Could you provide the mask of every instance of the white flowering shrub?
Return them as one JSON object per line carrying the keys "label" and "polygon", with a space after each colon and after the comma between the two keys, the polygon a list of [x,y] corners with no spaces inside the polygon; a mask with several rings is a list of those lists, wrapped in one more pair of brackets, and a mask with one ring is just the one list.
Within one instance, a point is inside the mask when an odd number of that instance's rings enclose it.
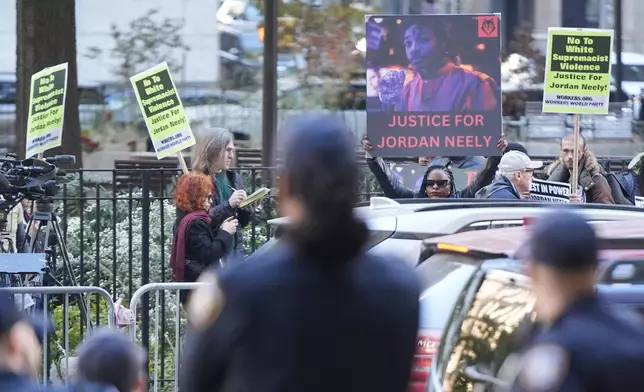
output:
{"label": "white flowering shrub", "polygon": [[502,85],[518,89],[526,88],[535,83],[535,80],[537,76],[536,66],[533,60],[519,54],[513,52],[501,65],[501,79]]}

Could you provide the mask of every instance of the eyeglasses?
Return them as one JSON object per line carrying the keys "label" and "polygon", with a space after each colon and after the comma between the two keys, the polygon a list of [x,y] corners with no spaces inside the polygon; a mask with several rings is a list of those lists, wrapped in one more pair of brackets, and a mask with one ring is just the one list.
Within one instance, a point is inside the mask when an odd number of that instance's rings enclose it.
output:
{"label": "eyeglasses", "polygon": [[428,180],[426,181],[427,187],[432,187],[436,186],[440,188],[444,188],[448,186],[450,182],[448,181],[450,180]]}

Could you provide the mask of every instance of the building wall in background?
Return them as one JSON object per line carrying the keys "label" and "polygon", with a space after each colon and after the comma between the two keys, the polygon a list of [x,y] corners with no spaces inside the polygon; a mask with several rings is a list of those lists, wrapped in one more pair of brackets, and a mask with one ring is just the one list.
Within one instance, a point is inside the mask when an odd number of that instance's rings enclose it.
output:
{"label": "building wall in background", "polygon": [[[122,28],[126,28],[132,20],[144,15],[151,9],[157,9],[159,18],[183,18],[186,22],[182,34],[184,42],[192,49],[184,54],[177,54],[177,60],[183,64],[184,70],[173,75],[177,81],[196,82],[216,82],[219,74],[219,42],[217,33],[216,14],[220,0],[111,0],[107,1],[85,0],[76,0],[78,71],[79,83],[112,82],[116,80],[112,72],[115,62],[108,56],[114,42],[110,35],[110,27],[113,23]],[[16,63],[16,17],[15,0],[2,0],[0,4],[0,71],[15,71]],[[106,53],[99,59],[93,60],[86,57],[89,47],[101,47]]]}

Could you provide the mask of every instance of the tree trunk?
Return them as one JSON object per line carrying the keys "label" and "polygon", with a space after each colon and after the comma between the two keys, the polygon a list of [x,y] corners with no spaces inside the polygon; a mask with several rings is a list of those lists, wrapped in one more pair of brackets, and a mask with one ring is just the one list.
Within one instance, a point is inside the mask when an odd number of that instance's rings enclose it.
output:
{"label": "tree trunk", "polygon": [[76,155],[76,167],[82,167],[81,131],[79,117],[79,96],[77,80],[75,13],[75,0],[16,0],[17,20],[17,80],[16,103],[16,151],[24,158],[25,150],[29,97],[31,76],[42,69],[66,62],[69,63],[62,142],[62,146],[45,152],[45,156],[60,154]]}

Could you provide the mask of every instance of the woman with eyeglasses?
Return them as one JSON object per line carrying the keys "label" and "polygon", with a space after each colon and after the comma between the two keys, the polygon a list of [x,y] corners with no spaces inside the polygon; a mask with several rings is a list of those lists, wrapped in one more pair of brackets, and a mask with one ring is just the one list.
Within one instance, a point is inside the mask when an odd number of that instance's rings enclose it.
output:
{"label": "woman with eyeglasses", "polygon": [[[233,237],[237,230],[238,221],[232,217],[225,220],[216,232],[211,229],[211,218],[208,212],[212,206],[215,190],[211,178],[201,173],[189,173],[183,175],[177,183],[174,194],[177,210],[176,220],[173,229],[174,234],[172,244],[171,257],[172,279],[176,282],[195,282],[203,270],[218,263],[233,247]],[[186,298],[182,290],[182,303]]]}

